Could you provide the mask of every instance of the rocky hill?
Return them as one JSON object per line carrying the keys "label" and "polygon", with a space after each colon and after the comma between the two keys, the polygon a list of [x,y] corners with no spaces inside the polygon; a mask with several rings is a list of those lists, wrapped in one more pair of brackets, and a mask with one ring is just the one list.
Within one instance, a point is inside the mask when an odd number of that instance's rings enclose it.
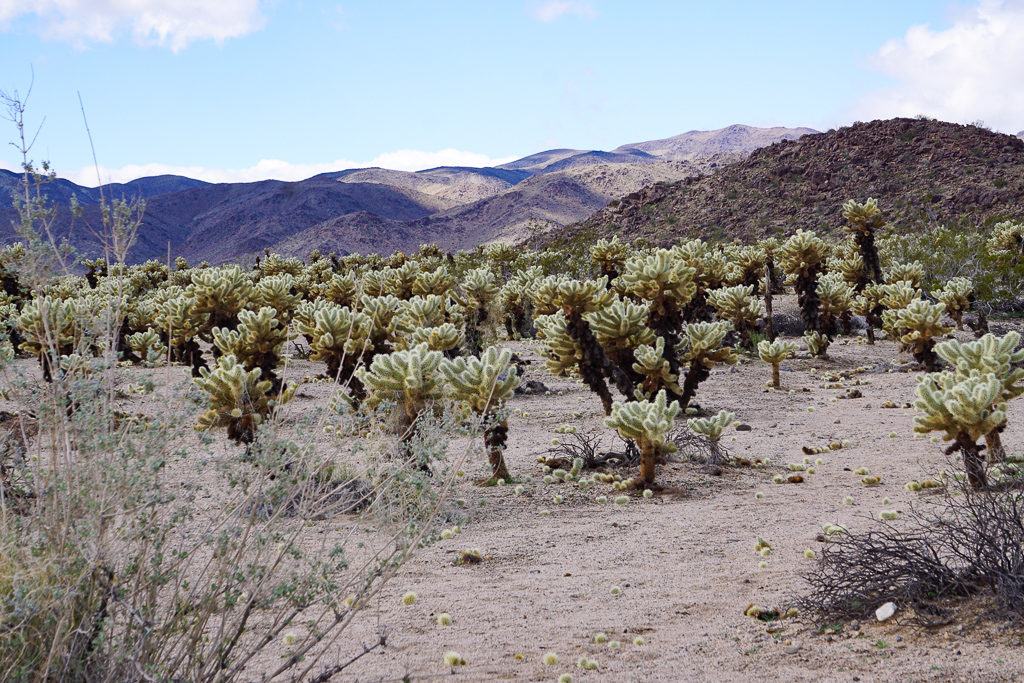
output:
{"label": "rocky hill", "polygon": [[861,123],[820,134],[808,134],[796,141],[783,141],[756,150],[745,159],[706,175],[647,187],[611,203],[592,217],[559,233],[559,237],[571,238],[578,234],[617,235],[663,242],[694,236],[751,240],[774,234],[786,235],[800,228],[836,233],[841,227],[841,204],[848,198],[876,197],[890,222],[896,226],[918,218],[945,221],[968,215],[976,219],[991,217],[1024,218],[1024,140],[982,128],[923,119],[902,118]]}
{"label": "rocky hill", "polygon": [[[441,167],[412,173],[377,168],[345,170],[321,174],[299,182],[264,181],[253,183],[211,184],[170,175],[103,187],[105,197],[146,198],[145,215],[130,257],[134,261],[180,254],[191,261],[221,262],[251,258],[266,247],[302,257],[315,247],[324,252],[414,250],[422,243],[431,241],[447,248],[466,248],[496,240],[519,240],[528,235],[532,225],[550,229],[582,220],[612,200],[654,183],[672,181],[706,172],[745,155],[753,144],[765,144],[802,133],[805,129],[754,129],[736,125],[722,131],[685,134],[642,150],[643,142],[611,151],[550,149],[494,168]],[[43,189],[57,210],[53,231],[58,235],[71,235],[72,243],[88,256],[98,252],[99,191],[59,179]],[[10,189],[17,187],[18,175],[0,171],[0,244],[14,241],[16,214],[10,203]],[[81,218],[73,220],[67,206],[72,194],[85,206]],[[657,153],[690,157],[685,161],[667,160]],[[702,143],[711,151],[700,153]]]}
{"label": "rocky hill", "polygon": [[819,132],[809,128],[785,128],[781,127],[759,128],[737,124],[722,129],[710,131],[692,131],[669,138],[624,145],[612,151],[616,153],[643,152],[664,160],[684,161],[710,154],[748,154],[754,150],[782,140],[798,139],[804,135]]}

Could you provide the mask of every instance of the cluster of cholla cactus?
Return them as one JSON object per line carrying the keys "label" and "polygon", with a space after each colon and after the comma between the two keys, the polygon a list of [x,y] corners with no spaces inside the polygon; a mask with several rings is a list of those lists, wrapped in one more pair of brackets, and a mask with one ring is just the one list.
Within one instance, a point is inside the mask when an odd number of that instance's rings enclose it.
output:
{"label": "cluster of cholla cactus", "polygon": [[895,312],[895,328],[904,332],[900,338],[901,342],[912,352],[914,358],[930,372],[938,369],[938,358],[934,350],[937,339],[949,333],[953,329],[941,323],[946,309],[943,303],[934,304],[923,299],[914,299],[903,308]]}
{"label": "cluster of cholla cactus", "polygon": [[491,321],[491,307],[501,292],[494,274],[487,268],[478,268],[467,273],[461,283],[454,300],[463,308],[466,324],[465,341],[467,349],[470,353],[479,353],[482,349],[487,324]]}
{"label": "cluster of cholla cactus", "polygon": [[720,319],[730,322],[738,335],[742,346],[748,349],[753,347],[751,335],[755,328],[756,324],[764,314],[764,305],[752,295],[756,285],[737,285],[732,287],[726,287],[708,292],[708,301],[715,309]]}
{"label": "cluster of cholla cactus", "polygon": [[276,393],[272,390],[272,381],[261,379],[262,371],[258,367],[248,370],[231,354],[221,355],[213,369],[201,368],[199,377],[193,380],[197,386],[207,394],[208,407],[200,417],[196,426],[196,430],[207,430],[219,427],[226,427],[228,436],[237,443],[251,444],[255,439],[259,426],[270,417],[275,408],[291,399],[294,392],[293,387]]}
{"label": "cluster of cholla cactus", "polygon": [[237,314],[238,322],[236,329],[222,328],[213,328],[212,333],[214,346],[223,354],[233,355],[246,370],[260,369],[262,378],[271,383],[271,395],[281,393],[282,383],[276,372],[277,367],[281,361],[281,350],[288,337],[287,328],[280,323],[277,310],[269,306],[265,306],[256,311],[244,309]]}
{"label": "cluster of cholla cactus", "polygon": [[133,351],[148,364],[156,365],[161,363],[166,357],[168,351],[167,347],[161,339],[159,334],[153,328],[148,328],[144,331],[132,334],[127,336],[127,342]]}
{"label": "cluster of cholla cactus", "polygon": [[599,275],[607,278],[608,283],[614,281],[621,273],[630,250],[628,246],[619,241],[617,236],[613,236],[610,240],[600,239],[592,246],[590,251],[592,261],[599,267]]}
{"label": "cluster of cholla cactus", "polygon": [[658,392],[653,401],[645,400],[614,404],[610,415],[605,421],[607,426],[616,430],[624,438],[633,440],[640,449],[640,478],[644,485],[651,486],[655,481],[657,457],[673,453],[676,449],[675,444],[667,438],[681,409],[677,401],[667,402],[667,393],[663,390]]}
{"label": "cluster of cholla cactus", "polygon": [[711,369],[717,364],[733,365],[739,360],[731,348],[722,345],[726,336],[732,329],[732,324],[724,321],[690,323],[685,330],[685,335],[677,349],[680,359],[687,369],[682,387],[680,402],[683,409],[687,408],[695,395],[700,383],[709,377]]}
{"label": "cluster of cholla cactus", "polygon": [[515,389],[519,384],[516,367],[510,365],[512,351],[490,347],[479,357],[459,358],[441,363],[441,369],[450,384],[452,396],[467,405],[482,421],[484,428],[484,440],[494,479],[510,479],[503,455],[508,431],[508,420],[503,406],[512,398]]}
{"label": "cluster of cholla cactus", "polygon": [[1024,255],[1024,223],[1012,221],[1004,221],[994,225],[987,246],[991,252],[1006,254],[1014,263],[1019,263]]}

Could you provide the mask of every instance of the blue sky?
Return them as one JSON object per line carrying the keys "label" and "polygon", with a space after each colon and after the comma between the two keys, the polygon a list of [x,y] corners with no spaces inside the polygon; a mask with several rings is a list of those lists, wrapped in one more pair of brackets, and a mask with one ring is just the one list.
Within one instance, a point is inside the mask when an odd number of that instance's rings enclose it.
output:
{"label": "blue sky", "polygon": [[[613,2],[609,0],[508,0],[504,2],[324,2],[281,0],[0,0],[0,90],[25,92],[33,69],[35,78],[28,114],[30,125],[46,119],[32,156],[50,160],[60,173],[85,184],[96,184],[77,93],[81,92],[105,182],[171,171],[211,180],[297,179],[327,170],[370,164],[410,170],[444,164],[484,165],[555,147],[611,149],[621,144],[732,124],[838,127],[856,120],[923,113],[950,121],[983,121],[1007,133],[1024,129],[1024,1],[943,2],[919,0],[840,2]],[[0,167],[16,168],[19,158],[8,146],[0,155]]]}

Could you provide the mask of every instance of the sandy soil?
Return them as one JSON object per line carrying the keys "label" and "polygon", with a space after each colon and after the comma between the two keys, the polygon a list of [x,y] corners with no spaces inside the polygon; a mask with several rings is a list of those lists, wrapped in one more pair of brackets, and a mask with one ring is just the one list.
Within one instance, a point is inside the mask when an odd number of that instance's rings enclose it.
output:
{"label": "sandy soil", "polygon": [[[576,681],[645,680],[920,681],[1011,681],[1024,676],[1021,627],[962,620],[938,629],[921,630],[902,612],[883,625],[872,619],[825,634],[797,618],[770,625],[743,616],[749,603],[777,606],[806,589],[801,577],[816,561],[804,558],[804,549],[818,549],[821,526],[831,521],[855,530],[870,528],[882,508],[902,510],[927,498],[904,490],[907,480],[936,476],[947,462],[940,445],[912,437],[913,409],[881,407],[884,402],[911,402],[918,373],[877,371],[851,374],[839,388],[826,388],[825,373],[910,361],[889,341],[871,346],[852,340],[832,344],[829,361],[799,357],[783,364],[784,392],[766,393],[769,366],[748,358],[736,367],[716,369],[698,392],[697,401],[707,413],[730,409],[750,431],[728,431],[722,441],[735,456],[772,458],[767,469],[726,468],[718,477],[697,463],[675,462],[659,466],[658,482],[666,488],[647,500],[637,493],[621,508],[610,501],[617,495],[607,483],[582,491],[573,484],[544,484],[537,457],[547,452],[556,427],[568,422],[601,433],[608,449],[617,445],[595,395],[574,380],[549,376],[531,341],[508,344],[531,363],[526,379],[541,380],[553,390],[550,395],[516,397],[506,456],[511,471],[526,491],[516,496],[512,485],[488,488],[474,483],[489,472],[479,443],[453,496],[467,499],[461,534],[421,549],[352,625],[325,663],[346,660],[387,629],[387,646],[360,659],[334,680],[412,680],[451,675],[461,680],[554,680],[568,672]],[[771,478],[805,457],[800,448],[850,440],[850,446],[819,456],[824,462],[801,484],[774,485]],[[1024,432],[1024,401],[1011,402],[1004,444],[1015,454]],[[289,408],[293,420],[329,394],[331,386],[308,384]],[[143,370],[164,386],[149,401],[169,400],[181,368]],[[465,548],[479,548],[486,559],[481,564],[456,566],[454,559]],[[867,488],[851,470],[864,466],[883,478],[882,486]],[[445,651],[457,650],[468,662],[453,671],[442,662]],[[773,555],[762,559],[753,549],[758,535],[772,542]],[[290,376],[320,372],[318,364],[295,361]],[[581,655],[598,661],[596,672],[575,667]],[[599,631],[621,644],[617,649],[593,641]],[[435,620],[442,611],[451,614],[454,624],[441,628]],[[351,523],[339,518],[314,523],[329,529]],[[400,604],[406,590],[419,596],[411,607]],[[837,400],[851,388],[860,389],[863,398]],[[547,652],[558,654],[556,666],[542,662]]]}

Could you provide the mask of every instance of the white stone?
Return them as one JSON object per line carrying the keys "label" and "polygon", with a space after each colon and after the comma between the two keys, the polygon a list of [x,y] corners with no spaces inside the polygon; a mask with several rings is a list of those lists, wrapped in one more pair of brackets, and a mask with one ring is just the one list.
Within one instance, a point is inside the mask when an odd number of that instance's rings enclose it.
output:
{"label": "white stone", "polygon": [[876,611],[876,617],[879,622],[883,622],[891,618],[896,613],[897,609],[895,602],[888,602],[880,606]]}

